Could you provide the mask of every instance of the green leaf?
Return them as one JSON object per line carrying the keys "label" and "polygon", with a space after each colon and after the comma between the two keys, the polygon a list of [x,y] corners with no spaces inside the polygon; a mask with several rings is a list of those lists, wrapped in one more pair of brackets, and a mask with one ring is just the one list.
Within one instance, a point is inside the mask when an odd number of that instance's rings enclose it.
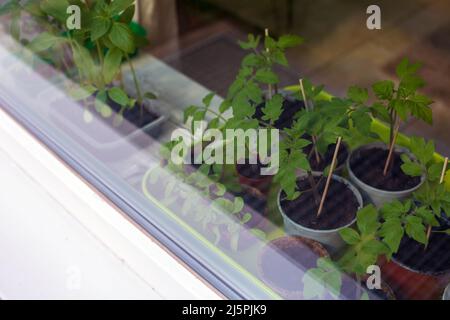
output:
{"label": "green leaf", "polygon": [[304,39],[303,38],[296,35],[284,35],[280,37],[278,41],[278,46],[283,49],[296,47],[303,43]]}
{"label": "green leaf", "polygon": [[251,53],[249,54],[243,58],[242,63],[241,63],[243,67],[259,67],[263,65],[264,65],[264,58],[255,54],[256,53]]}
{"label": "green leaf", "polygon": [[348,90],[347,95],[349,98],[355,102],[360,103],[365,103],[368,99],[368,90],[364,88],[362,88],[355,86],[351,86]]}
{"label": "green leaf", "polygon": [[287,67],[288,65],[288,61],[285,55],[282,51],[278,50],[274,50],[276,51],[272,52],[272,57],[274,61],[280,65]]}
{"label": "green leaf", "polygon": [[354,245],[358,243],[361,239],[359,233],[353,229],[351,228],[347,228],[340,230],[339,233],[342,238],[346,243],[350,245]]}
{"label": "green leaf", "polygon": [[134,4],[135,0],[113,0],[110,6],[110,11],[112,16],[116,15],[120,13],[128,8]]}
{"label": "green leaf", "polygon": [[381,120],[385,122],[390,122],[390,117],[389,112],[385,106],[380,103],[374,103],[371,108],[373,115]]}
{"label": "green leaf", "polygon": [[254,114],[255,110],[251,105],[247,97],[247,95],[245,91],[240,91],[234,98],[232,104],[233,112],[233,116],[237,119],[242,119],[246,117],[250,117]]}
{"label": "green leaf", "polygon": [[210,105],[212,101],[212,99],[215,97],[215,93],[210,93],[208,94],[204,97],[202,101],[203,103],[206,107],[210,107]]}
{"label": "green leaf", "polygon": [[418,217],[410,215],[411,216],[406,217],[406,223],[405,228],[407,235],[415,240],[420,243],[425,244],[427,243],[426,229],[424,225],[422,223],[422,219]]}
{"label": "green leaf", "polygon": [[389,100],[393,97],[394,89],[394,83],[391,81],[387,80],[385,81],[380,81],[376,83],[372,86],[374,92],[377,97],[378,98],[384,100]]}
{"label": "green leaf", "polygon": [[219,108],[219,112],[222,113],[223,113],[228,110],[231,106],[232,105],[230,100],[226,99],[220,104]]}
{"label": "green leaf", "polygon": [[66,39],[55,36],[47,32],[44,32],[39,35],[35,38],[28,44],[28,48],[32,51],[37,53],[40,52],[47,50],[55,46],[55,45],[63,43]]}
{"label": "green leaf", "polygon": [[260,104],[263,100],[262,95],[263,95],[261,90],[254,81],[249,81],[245,87],[245,91],[249,100],[253,101],[256,104]]}
{"label": "green leaf", "polygon": [[104,108],[106,108],[103,106],[107,104],[107,94],[105,90],[101,90],[97,93],[94,105],[97,112],[101,113]]}
{"label": "green leaf", "polygon": [[114,49],[110,49],[107,53],[104,60],[103,73],[103,77],[106,84],[107,84],[111,83],[120,70],[120,68],[123,56],[122,52],[119,49],[115,48]]}
{"label": "green leaf", "polygon": [[151,100],[155,100],[158,99],[157,95],[151,92],[148,91],[144,93],[144,98]]}
{"label": "green leaf", "polygon": [[69,95],[76,101],[83,100],[89,97],[97,90],[94,86],[90,85],[85,85],[87,86],[77,87],[69,91]]}
{"label": "green leaf", "polygon": [[73,58],[74,62],[81,74],[85,76],[90,82],[95,83],[97,79],[97,74],[96,72],[97,68],[92,57],[89,52],[85,47],[78,45],[73,45]]}
{"label": "green leaf", "polygon": [[401,166],[402,171],[406,174],[413,177],[417,177],[422,175],[422,168],[420,165],[413,162],[406,162],[408,163],[403,163]]}
{"label": "green leaf", "polygon": [[259,82],[267,84],[276,84],[279,82],[279,78],[278,77],[275,73],[270,70],[266,69],[261,69],[256,72],[255,79]]}
{"label": "green leaf", "polygon": [[380,235],[383,239],[383,241],[387,244],[393,254],[397,252],[404,234],[404,230],[402,226],[401,220],[398,218],[392,218],[385,221],[382,225],[380,229]]}
{"label": "green leaf", "polygon": [[40,3],[41,10],[65,25],[67,17],[67,9],[69,6],[69,2],[65,0],[42,0]]}
{"label": "green leaf", "polygon": [[90,24],[91,36],[91,41],[95,42],[96,41],[103,36],[108,32],[111,26],[111,19],[100,16],[98,16],[93,18]]}
{"label": "green leaf", "polygon": [[121,50],[129,54],[135,52],[135,46],[133,40],[133,35],[129,27],[122,23],[115,22],[113,25],[109,34],[109,38],[112,43]]}
{"label": "green leaf", "polygon": [[244,207],[244,202],[242,198],[240,197],[236,197],[234,200],[234,206],[233,213],[237,213],[241,212]]}
{"label": "green leaf", "polygon": [[376,231],[379,226],[377,209],[372,205],[369,205],[359,210],[357,214],[357,225],[362,235],[371,234]]}
{"label": "green leaf", "polygon": [[129,99],[127,94],[121,89],[117,87],[114,87],[108,90],[108,94],[109,98],[123,107],[128,105]]}
{"label": "green leaf", "polygon": [[270,100],[266,101],[265,106],[262,110],[263,114],[264,112],[263,120],[272,122],[273,123],[278,120],[282,112],[283,99],[282,95],[278,94],[276,94]]}
{"label": "green leaf", "polygon": [[239,44],[242,49],[247,50],[251,49],[255,49],[259,46],[260,38],[261,40],[260,36],[255,37],[253,34],[249,34],[248,37],[248,41],[246,42],[238,41]]}
{"label": "green leaf", "polygon": [[396,72],[397,76],[401,79],[406,77],[417,72],[417,71],[421,66],[420,62],[415,64],[410,64],[408,58],[404,58],[399,64],[396,68]]}
{"label": "green leaf", "polygon": [[135,14],[135,9],[136,9],[135,5],[133,5],[129,7],[120,15],[119,21],[125,24],[130,24]]}

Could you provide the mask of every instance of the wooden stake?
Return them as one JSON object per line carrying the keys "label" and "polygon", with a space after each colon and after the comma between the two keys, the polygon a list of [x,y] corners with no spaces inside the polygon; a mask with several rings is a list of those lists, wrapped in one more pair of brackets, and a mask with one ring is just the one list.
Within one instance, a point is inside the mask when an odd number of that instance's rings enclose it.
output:
{"label": "wooden stake", "polygon": [[[268,88],[269,93],[268,96],[270,100],[272,97],[272,85],[270,84],[269,83]],[[267,27],[265,30],[265,37],[269,37],[269,30]],[[270,52],[269,48],[266,48],[266,52],[268,53]]]}
{"label": "wooden stake", "polygon": [[444,181],[445,176],[448,164],[449,158],[447,157],[445,157],[444,162],[443,168],[441,173],[440,182],[438,183],[442,184]]}
{"label": "wooden stake", "polygon": [[[299,79],[299,81],[300,87],[306,110],[309,112],[311,110],[309,106],[309,104],[306,98],[306,95],[303,84],[303,79]],[[314,155],[315,153],[316,162],[319,164],[321,160],[316,147],[316,142],[317,140],[315,136],[314,135],[312,136]]]}
{"label": "wooden stake", "polygon": [[[448,164],[449,158],[447,157],[445,157],[443,166],[440,179],[439,184],[442,184],[444,181],[445,176]],[[427,229],[427,242],[425,245],[424,251],[425,250],[426,250],[428,245],[428,241],[430,237],[431,233],[432,227],[430,224]]]}
{"label": "wooden stake", "polygon": [[331,181],[334,169],[335,169],[338,154],[340,146],[342,141],[342,137],[338,137],[333,157],[330,169],[328,175],[325,187],[317,214],[318,218],[319,217],[322,211]]}
{"label": "wooden stake", "polygon": [[389,149],[389,153],[384,167],[383,174],[385,176],[387,175],[387,171],[388,171],[391,160],[394,150],[396,144],[396,140],[398,135],[399,127],[399,123],[397,123],[394,130],[394,134],[392,142]]}

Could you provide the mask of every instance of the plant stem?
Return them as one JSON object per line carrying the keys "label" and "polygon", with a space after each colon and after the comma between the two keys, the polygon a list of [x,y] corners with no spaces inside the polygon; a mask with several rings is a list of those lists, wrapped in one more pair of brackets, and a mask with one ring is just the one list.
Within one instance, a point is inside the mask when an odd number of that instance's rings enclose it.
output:
{"label": "plant stem", "polygon": [[317,184],[316,184],[313,176],[311,172],[309,170],[307,174],[308,176],[308,180],[310,184],[313,193],[315,204],[318,205],[319,205],[321,197],[319,193],[317,188]]}
{"label": "plant stem", "polygon": [[386,176],[388,171],[389,167],[393,167],[390,165],[392,161],[392,155],[393,155],[397,137],[398,135],[399,127],[399,123],[397,123],[394,130],[393,137],[389,150],[388,156],[386,160],[383,172],[383,176]]}
{"label": "plant stem", "polygon": [[[303,79],[300,79],[299,82],[301,91],[305,106],[306,110],[309,112],[310,110],[308,102],[306,98],[306,95],[303,84]],[[319,154],[317,150],[317,140],[315,136],[313,134],[312,136],[313,148],[316,159],[317,164],[320,164],[321,160]]]}
{"label": "plant stem", "polygon": [[140,114],[142,120],[143,114],[143,104],[142,106],[143,100],[142,93],[139,82],[138,81],[137,76],[135,71],[134,66],[128,54],[126,54],[126,58],[129,64],[130,68],[133,78],[137,93],[138,98],[138,102],[140,109]]}
{"label": "plant stem", "polygon": [[97,52],[100,64],[101,64],[102,69],[103,71],[104,60],[103,53],[102,53],[99,41],[98,40],[94,43],[96,44]]}
{"label": "plant stem", "polygon": [[331,165],[328,175],[324,191],[321,199],[319,208],[317,212],[317,217],[319,217],[322,212],[325,201],[331,181],[333,173],[334,170],[336,165],[338,152],[342,141],[342,137],[338,137]]}

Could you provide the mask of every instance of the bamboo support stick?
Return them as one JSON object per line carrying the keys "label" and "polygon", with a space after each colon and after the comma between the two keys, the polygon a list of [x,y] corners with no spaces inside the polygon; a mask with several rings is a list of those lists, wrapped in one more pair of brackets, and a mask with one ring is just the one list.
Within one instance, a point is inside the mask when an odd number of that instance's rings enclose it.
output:
{"label": "bamboo support stick", "polygon": [[[309,112],[311,110],[308,102],[306,98],[306,95],[303,84],[303,79],[300,79],[299,81],[300,87],[306,110]],[[319,164],[321,160],[317,150],[316,145],[317,140],[315,136],[314,135],[312,136],[314,155],[315,153],[316,162]]]}
{"label": "bamboo support stick", "polygon": [[338,137],[333,157],[330,169],[328,175],[325,187],[317,214],[318,218],[322,212],[325,201],[331,181],[334,169],[335,169],[338,154],[340,146],[342,141],[342,137]]}
{"label": "bamboo support stick", "polygon": [[394,130],[394,134],[391,145],[390,144],[388,156],[384,167],[383,174],[385,177],[387,174],[387,170],[388,172],[389,167],[395,147],[398,134],[399,130],[399,122],[397,122],[397,123]]}
{"label": "bamboo support stick", "polygon": [[[443,166],[440,178],[439,184],[442,184],[444,181],[445,176],[448,164],[449,157],[445,157]],[[425,251],[427,248],[429,239],[431,234],[432,228],[432,227],[430,224],[427,229],[427,242],[424,249]]]}

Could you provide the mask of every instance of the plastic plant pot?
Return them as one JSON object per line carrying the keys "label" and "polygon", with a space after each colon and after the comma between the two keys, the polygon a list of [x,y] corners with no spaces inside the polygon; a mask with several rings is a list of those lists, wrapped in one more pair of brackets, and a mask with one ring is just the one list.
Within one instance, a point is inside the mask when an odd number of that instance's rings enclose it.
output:
{"label": "plastic plant pot", "polygon": [[[333,175],[332,180],[339,182],[347,187],[351,191],[357,202],[358,206],[356,209],[354,218],[349,222],[337,228],[321,230],[306,227],[292,220],[284,211],[281,204],[281,200],[282,190],[279,191],[277,199],[278,208],[282,215],[284,222],[284,227],[287,234],[294,236],[299,236],[317,241],[323,244],[333,253],[338,251],[346,245],[340,236],[339,231],[345,228],[352,226],[356,221],[356,212],[363,207],[363,200],[361,195],[357,189],[347,180],[339,176]],[[315,178],[322,175],[318,173],[312,173]],[[328,196],[326,202],[331,200]],[[302,210],[302,208],[298,208],[298,210]]]}
{"label": "plastic plant pot", "polygon": [[442,298],[442,300],[450,300],[450,283],[449,283],[444,291]]}
{"label": "plastic plant pot", "polygon": [[[427,300],[434,299],[440,299],[446,287],[450,281],[450,269],[448,248],[450,245],[450,236],[441,233],[439,234],[432,233],[430,239],[427,249],[425,250],[424,246],[406,237],[403,239],[398,253],[392,257],[391,261],[382,266],[382,272],[383,276],[393,289],[399,299]],[[417,259],[423,259],[420,265],[411,261],[417,261]],[[405,243],[410,243],[410,245],[403,247]],[[427,262],[431,258],[434,263]],[[436,260],[442,264],[435,264]],[[403,257],[408,257],[407,261]]]}
{"label": "plastic plant pot", "polygon": [[270,286],[282,296],[287,299],[303,299],[302,273],[306,270],[315,267],[317,259],[321,257],[329,257],[329,253],[320,243],[306,238],[286,236],[270,241],[262,250],[258,256],[257,264],[258,268],[258,272],[262,280]]}
{"label": "plastic plant pot", "polygon": [[[382,143],[372,143],[360,147],[352,151],[347,161],[347,168],[350,180],[361,192],[365,200],[366,200],[374,204],[375,206],[380,207],[384,204],[396,200],[400,200],[408,198],[425,182],[425,176],[418,178],[418,183],[414,186],[404,190],[394,191],[388,191],[374,187],[362,181],[356,174],[352,168],[351,164],[353,157],[364,151],[375,149],[387,150],[388,149],[386,145]],[[414,157],[408,149],[396,146],[394,151],[398,154],[407,154],[412,160]],[[370,168],[365,169],[370,171]]]}
{"label": "plastic plant pot", "polygon": [[[157,117],[157,118],[141,127],[124,119],[121,126],[126,126],[126,133],[118,132],[114,127],[111,120],[114,116],[106,120],[94,110],[90,111],[92,115],[92,122],[86,123],[84,119],[84,107],[81,105],[71,105],[65,108],[58,103],[52,103],[51,108],[50,117],[53,122],[64,131],[69,131],[71,136],[78,141],[90,151],[102,159],[113,160],[117,160],[129,155],[137,145],[142,148],[151,143],[154,139],[160,135],[163,125],[166,121],[167,117],[158,111],[164,107],[159,105],[160,102],[155,103],[148,100],[144,100],[144,107],[152,111]],[[158,104],[157,108],[155,104]]]}
{"label": "plastic plant pot", "polygon": [[273,175],[261,175],[260,173],[263,166],[261,163],[253,164],[248,164],[248,160],[245,160],[245,164],[236,164],[236,171],[239,179],[239,183],[243,186],[247,186],[259,190],[262,194],[267,195],[270,189],[271,184],[273,179]]}

